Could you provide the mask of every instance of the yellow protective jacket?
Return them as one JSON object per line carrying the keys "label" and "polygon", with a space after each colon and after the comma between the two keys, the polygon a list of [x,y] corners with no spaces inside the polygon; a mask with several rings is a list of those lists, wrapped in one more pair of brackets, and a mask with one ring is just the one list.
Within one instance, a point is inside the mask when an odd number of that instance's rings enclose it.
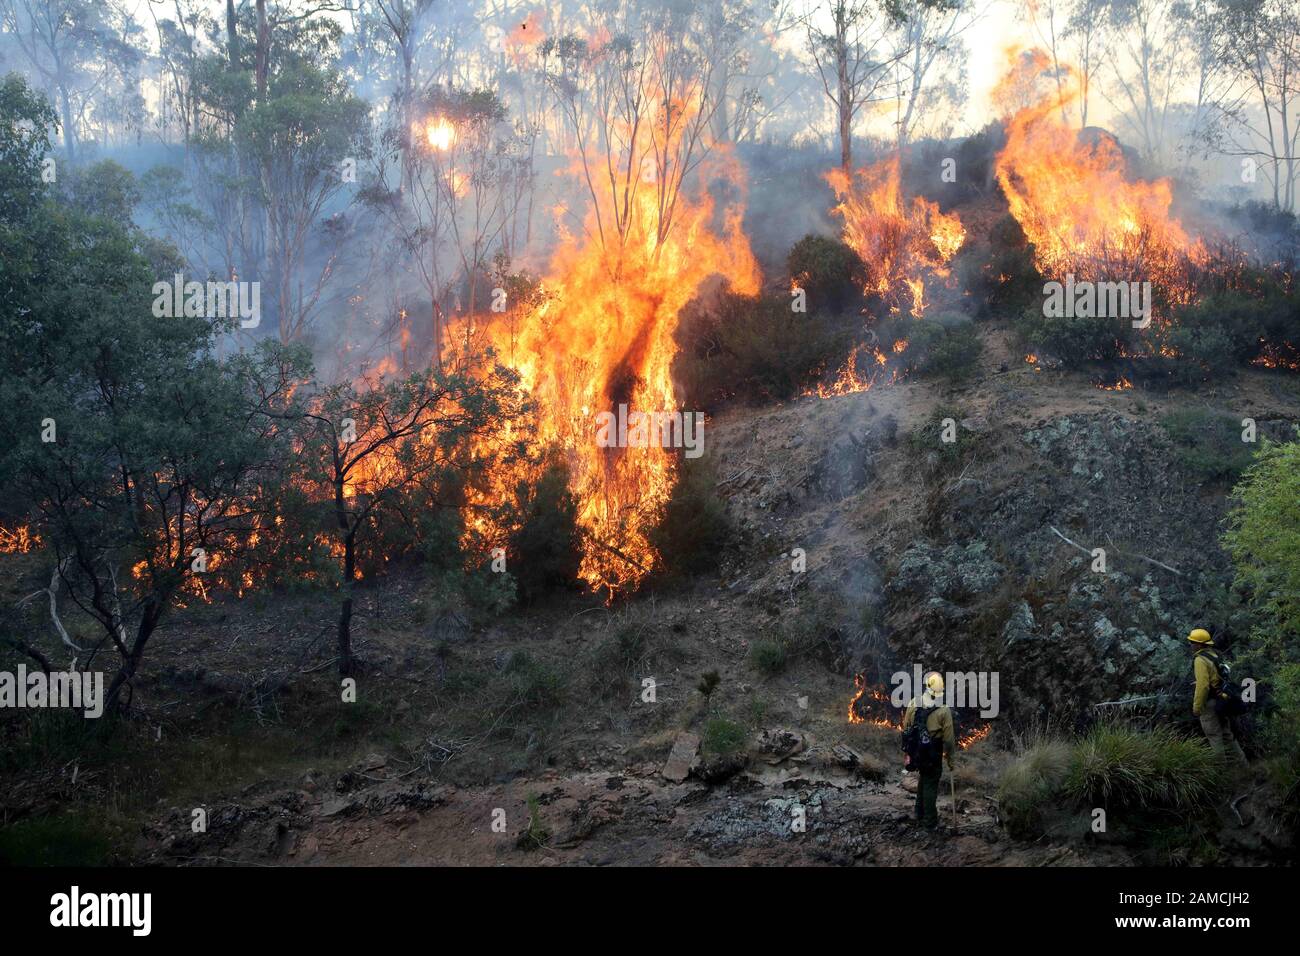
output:
{"label": "yellow protective jacket", "polygon": [[[953,765],[956,749],[955,726],[950,707],[940,706],[931,712],[926,722],[926,729],[933,736],[942,734],[944,754],[950,767]],[[903,719],[902,730],[907,731],[914,722],[919,699],[913,697],[907,706]]]}
{"label": "yellow protective jacket", "polygon": [[1193,703],[1193,715],[1200,717],[1203,708],[1217,690],[1222,681],[1217,667],[1214,662],[1206,652],[1207,648],[1195,651],[1194,658],[1195,689]]}

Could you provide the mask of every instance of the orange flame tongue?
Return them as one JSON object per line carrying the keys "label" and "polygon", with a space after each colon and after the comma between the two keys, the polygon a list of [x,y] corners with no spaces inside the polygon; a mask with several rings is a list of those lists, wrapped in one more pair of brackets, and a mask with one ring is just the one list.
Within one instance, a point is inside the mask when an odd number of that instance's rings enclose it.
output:
{"label": "orange flame tongue", "polygon": [[634,586],[659,560],[646,535],[660,517],[677,477],[674,451],[662,447],[602,448],[596,442],[598,412],[616,413],[622,403],[632,411],[665,412],[678,408],[671,376],[678,314],[712,274],[727,276],[736,290],[753,295],[758,286],[756,266],[734,214],[723,237],[709,230],[714,208],[707,198],[676,213],[676,225],[665,240],[657,240],[654,194],[648,190],[636,196],[636,214],[626,242],[608,250],[596,242],[564,244],[553,261],[553,299],[527,319],[517,347],[522,382],[538,403],[540,444],[564,448],[570,472],[570,487],[578,502],[578,520],[587,537],[580,575],[590,585],[613,592]]}
{"label": "orange flame tongue", "polygon": [[[1184,258],[1203,253],[1199,242],[1194,243],[1171,213],[1172,191],[1169,180],[1128,181],[1124,156],[1114,138],[1102,135],[1090,143],[1061,120],[1061,106],[1079,94],[1072,79],[1059,95],[1055,89],[1028,106],[1016,110],[1007,123],[1006,144],[996,158],[995,171],[1013,215],[1034,247],[1035,265],[1049,278],[1064,279],[1067,273],[1092,281],[1151,280],[1177,301],[1191,294],[1182,275]],[[1023,96],[1048,69],[1047,55],[1037,50],[1020,55],[993,95],[1005,104]]]}
{"label": "orange flame tongue", "polygon": [[865,292],[893,299],[897,306],[906,303],[914,317],[921,318],[925,307],[925,275],[929,273],[940,278],[948,276],[947,264],[964,243],[965,231],[958,216],[941,213],[936,203],[915,196],[908,205],[901,197],[899,161],[895,156],[848,176],[842,168],[829,171],[826,177],[840,203],[834,211],[844,219],[843,241],[858,254],[869,274]]}

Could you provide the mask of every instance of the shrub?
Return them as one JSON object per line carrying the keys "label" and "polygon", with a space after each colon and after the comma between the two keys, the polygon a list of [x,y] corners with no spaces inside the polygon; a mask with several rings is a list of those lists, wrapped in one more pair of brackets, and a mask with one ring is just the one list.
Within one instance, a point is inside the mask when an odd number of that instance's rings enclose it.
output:
{"label": "shrub", "polygon": [[1203,740],[1181,737],[1168,727],[1158,727],[1146,732],[1115,724],[1103,724],[1095,727],[1074,747],[1069,772],[1062,790],[1082,805],[1102,805],[1186,812],[1212,807],[1224,781],[1222,762]]}
{"label": "shrub", "polygon": [[540,803],[538,795],[530,792],[526,798],[529,815],[528,825],[517,841],[517,845],[520,849],[529,850],[542,849],[550,838],[550,834],[541,821],[540,810]]}
{"label": "shrub", "polygon": [[[966,459],[969,453],[973,451],[980,437],[977,433],[964,429],[959,424],[966,414],[954,406],[935,406],[928,419],[907,435],[907,442],[910,452],[923,458],[933,453],[938,456],[936,471],[941,473],[954,467]],[[950,419],[953,424],[953,441],[943,441],[947,428],[945,421]]]}
{"label": "shrub", "polygon": [[726,545],[732,533],[731,523],[724,505],[716,492],[716,473],[712,458],[703,456],[694,459],[680,458],[679,477],[659,523],[649,534],[649,541],[662,557],[661,576],[666,579],[695,574],[716,566],[719,553]]}
{"label": "shrub", "polygon": [[895,333],[906,337],[907,347],[902,353],[904,362],[924,375],[939,377],[952,386],[969,378],[975,370],[983,349],[983,343],[973,323],[967,317],[957,314],[940,314],[898,329]]}
{"label": "shrub", "polygon": [[757,670],[766,675],[771,676],[781,672],[788,666],[790,657],[790,648],[784,639],[776,639],[764,638],[756,641],[752,644],[749,655],[750,661]]}
{"label": "shrub", "polygon": [[1064,782],[1069,770],[1072,749],[1064,741],[1047,741],[1032,746],[1003,773],[998,792],[998,802],[1002,820],[1013,836],[1027,837],[1039,832],[1042,826],[1045,808],[1049,806]]}
{"label": "shrub", "polygon": [[626,690],[636,668],[646,657],[648,652],[647,627],[628,622],[619,627],[613,636],[603,641],[596,646],[583,668],[588,675],[590,688],[597,698],[604,699]]}
{"label": "shrub", "polygon": [[955,265],[960,284],[976,304],[980,316],[1018,315],[1037,303],[1041,306],[1044,279],[1033,263],[1033,252],[1018,222],[1009,214],[993,226],[988,235],[989,249],[982,253],[973,242],[958,255]]}
{"label": "shrub", "polygon": [[838,311],[861,296],[861,264],[856,254],[848,245],[837,239],[809,234],[794,244],[787,257],[787,267],[791,281],[805,290],[809,307],[815,310]]}
{"label": "shrub", "polygon": [[816,375],[829,368],[839,368],[851,349],[861,320],[841,321],[824,313],[792,313],[790,296],[777,294],[753,299],[726,293],[707,306],[696,303],[687,309],[677,332],[681,350],[673,372],[683,388],[686,407],[706,410],[729,401],[758,402],[787,399],[799,393]]}
{"label": "shrub", "polygon": [[1269,657],[1283,664],[1294,660],[1296,640],[1300,635],[1300,441],[1278,444],[1266,441],[1232,492],[1232,504],[1223,543],[1235,567],[1235,584],[1250,595],[1250,602],[1259,622],[1258,641]]}
{"label": "shrub", "polygon": [[1003,821],[1014,836],[1026,838],[1042,831],[1049,816],[1100,806],[1127,808],[1133,815],[1144,814],[1187,816],[1211,808],[1219,798],[1226,779],[1224,764],[1203,740],[1182,737],[1166,726],[1146,731],[1119,724],[1100,724],[1075,741],[1046,740],[1027,749],[1002,775],[998,798]]}
{"label": "shrub", "polygon": [[739,751],[744,745],[747,736],[745,728],[738,722],[722,716],[716,716],[709,719],[706,723],[701,740],[702,750],[711,755],[725,755]]}
{"label": "shrub", "polygon": [[1177,460],[1181,467],[1203,482],[1218,483],[1233,483],[1252,462],[1254,446],[1242,441],[1240,419],[1234,415],[1194,409],[1178,409],[1161,418],[1161,424],[1175,445]]}
{"label": "shrub", "polygon": [[1294,295],[1283,288],[1272,277],[1260,274],[1251,283],[1257,290],[1256,296],[1238,289],[1209,294],[1194,304],[1179,308],[1175,314],[1175,328],[1170,340],[1184,357],[1211,372],[1221,372],[1232,366],[1246,365],[1259,355],[1261,342],[1276,344],[1291,340],[1300,314]]}
{"label": "shrub", "polygon": [[1023,310],[1017,323],[1017,330],[1026,349],[1031,352],[1050,355],[1060,361],[1062,367],[1075,368],[1089,361],[1113,361],[1134,350],[1131,322],[1111,317],[1054,317],[1044,315],[1041,298]]}
{"label": "shrub", "polygon": [[542,710],[556,707],[563,702],[565,694],[565,681],[559,673],[547,666],[534,660],[524,651],[515,651],[508,658],[504,670],[511,701],[534,710]]}
{"label": "shrub", "polygon": [[569,490],[567,470],[557,462],[546,467],[535,484],[520,483],[516,497],[521,521],[509,540],[509,566],[516,580],[520,601],[528,602],[550,589],[572,587],[578,573],[581,557],[576,502]]}

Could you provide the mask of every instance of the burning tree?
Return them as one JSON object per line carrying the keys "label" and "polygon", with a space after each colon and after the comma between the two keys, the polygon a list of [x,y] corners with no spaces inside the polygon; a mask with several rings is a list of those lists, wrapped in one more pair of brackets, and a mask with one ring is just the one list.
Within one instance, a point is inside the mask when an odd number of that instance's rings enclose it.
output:
{"label": "burning tree", "polygon": [[329,504],[327,533],[337,565],[340,606],[337,633],[337,662],[340,675],[353,674],[352,624],[359,555],[380,521],[389,518],[414,526],[420,517],[438,508],[453,511],[463,504],[462,488],[482,481],[487,470],[508,467],[512,448],[497,445],[488,456],[490,436],[501,433],[523,410],[516,391],[517,379],[509,370],[489,363],[487,369],[474,369],[465,364],[386,383],[375,381],[347,382],[324,389],[287,414],[295,422],[300,451],[293,478],[304,483],[310,500]]}
{"label": "burning tree", "polygon": [[60,585],[77,608],[99,624],[105,636],[92,648],[75,648],[93,657],[106,640],[118,653],[121,664],[107,691],[107,704],[116,704],[134,676],[151,637],[171,607],[207,595],[208,583],[235,569],[242,542],[256,525],[258,482],[267,480],[287,448],[267,417],[282,402],[297,371],[266,352],[219,363],[201,351],[213,332],[206,322],[169,319],[133,322],[116,317],[97,328],[84,328],[80,347],[60,361],[72,388],[53,382],[36,385],[20,409],[32,426],[16,448],[22,477],[19,484],[38,511],[43,536],[54,553],[55,569],[48,592],[54,627],[71,644],[57,610]]}
{"label": "burning tree", "polygon": [[[710,91],[710,64],[692,38],[699,35],[692,11],[684,7],[640,12],[620,3],[593,24],[594,41],[575,36],[550,38],[539,47],[546,77],[575,144],[572,166],[589,200],[579,237],[567,232],[553,258],[543,301],[525,317],[516,335],[513,361],[538,410],[537,443],[563,451],[585,541],[581,578],[612,593],[636,584],[658,560],[645,535],[659,518],[676,479],[672,451],[659,447],[639,449],[599,448],[595,441],[593,415],[622,405],[650,412],[677,408],[671,370],[678,313],[711,275],[720,274],[751,295],[757,288],[756,267],[740,228],[740,211],[735,205],[725,211],[721,237],[714,231],[715,207],[707,193],[694,200],[686,186],[689,176],[704,177],[711,144],[709,121],[715,107]],[[722,189],[740,186],[722,164],[712,170]],[[510,486],[515,476],[505,475],[497,490]]]}
{"label": "burning tree", "polygon": [[[177,269],[175,254],[127,225],[129,208],[110,217],[72,207],[55,210],[38,176],[53,115],[14,79],[0,85],[0,244],[10,293],[0,308],[0,338],[5,344],[0,399],[17,423],[0,459],[0,476],[12,493],[11,503],[35,514],[38,534],[54,557],[49,595],[54,627],[84,664],[106,643],[119,653],[119,667],[108,691],[109,703],[119,703],[168,609],[203,592],[251,522],[252,490],[280,456],[280,434],[264,416],[283,399],[287,382],[298,373],[282,356],[260,353],[221,363],[210,352],[222,327],[198,316],[155,317],[151,307],[152,281]],[[58,594],[65,593],[103,634],[85,649],[70,637],[60,618]],[[18,133],[20,120],[28,120],[30,133]]]}

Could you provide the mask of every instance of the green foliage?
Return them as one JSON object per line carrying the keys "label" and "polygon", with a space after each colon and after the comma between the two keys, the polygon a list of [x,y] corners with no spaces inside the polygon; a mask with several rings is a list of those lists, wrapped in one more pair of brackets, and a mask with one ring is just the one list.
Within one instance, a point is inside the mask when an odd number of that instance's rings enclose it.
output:
{"label": "green foliage", "polygon": [[1198,369],[1201,377],[1226,374],[1231,368],[1247,365],[1260,354],[1261,343],[1279,344],[1293,340],[1300,312],[1294,291],[1285,287],[1278,278],[1264,272],[1257,272],[1242,280],[1247,287],[1211,293],[1176,311],[1170,342],[1193,367],[1186,374],[1195,378]]}
{"label": "green foliage", "polygon": [[901,355],[906,367],[939,378],[951,386],[956,386],[967,380],[975,373],[984,346],[975,325],[966,317],[959,314],[941,314],[927,317],[918,322],[911,320],[891,326],[887,338],[906,339],[907,345]]}
{"label": "green foliage", "polygon": [[720,684],[722,679],[716,670],[710,670],[703,674],[696,688],[706,699],[710,699],[712,695]]}
{"label": "green foliage", "polygon": [[1255,445],[1242,441],[1242,428],[1239,416],[1196,408],[1182,408],[1164,415],[1160,422],[1174,444],[1179,464],[1200,481],[1212,483],[1229,483],[1235,481],[1252,462]]}
{"label": "green foliage", "polygon": [[1182,737],[1166,726],[1143,731],[1123,724],[1099,724],[1077,740],[1046,739],[1033,744],[1003,772],[997,797],[1003,821],[1014,836],[1025,838],[1040,834],[1051,814],[1098,807],[1123,808],[1130,814],[1185,818],[1210,809],[1220,798],[1226,782],[1226,767],[1204,740]]}
{"label": "green foliage", "polygon": [[997,796],[999,810],[1002,821],[1012,835],[1022,839],[1040,833],[1045,810],[1049,808],[1063,785],[1068,774],[1072,755],[1070,745],[1063,741],[1047,741],[1032,746],[1005,771],[1000,782]]}
{"label": "green foliage", "polygon": [[114,834],[96,820],[97,814],[75,811],[55,816],[34,817],[10,823],[0,829],[0,866],[99,867],[112,865]]}
{"label": "green foliage", "polygon": [[768,676],[773,676],[785,670],[790,661],[790,650],[786,641],[780,638],[764,638],[756,640],[751,646],[749,656],[751,664],[762,673]]}
{"label": "green foliage", "polygon": [[695,458],[680,458],[679,476],[660,521],[648,536],[651,544],[661,556],[660,576],[667,579],[677,579],[716,568],[718,557],[727,544],[732,532],[731,524],[724,505],[717,493],[714,459],[707,456]]}
{"label": "green foliage", "polygon": [[1040,315],[1044,280],[1033,263],[1033,251],[1017,221],[1009,214],[995,224],[988,235],[988,253],[982,254],[976,244],[970,243],[958,256],[954,266],[961,286],[975,303],[980,316],[1000,318],[1019,315],[1037,305]]}
{"label": "green foliage", "polygon": [[701,750],[707,754],[714,755],[727,755],[737,752],[745,745],[747,733],[743,725],[724,716],[715,716],[707,719],[701,738]]}
{"label": "green foliage", "polygon": [[794,244],[787,257],[787,268],[791,281],[806,292],[808,306],[815,312],[824,310],[837,311],[861,297],[861,264],[855,252],[839,239],[809,234]]}
{"label": "green foliage", "polygon": [[577,521],[577,504],[568,487],[568,471],[558,459],[546,467],[535,484],[520,483],[515,492],[520,521],[509,540],[507,566],[514,574],[521,602],[532,601],[550,589],[572,587],[577,575],[581,559],[581,539]]}
{"label": "green foliage", "polygon": [[1222,763],[1203,740],[1182,737],[1166,726],[1143,732],[1121,725],[1102,724],[1093,728],[1073,749],[1069,773],[1063,785],[1064,793],[1082,805],[1177,811],[1183,813],[1207,809],[1213,806],[1225,781]]}
{"label": "green foliage", "polygon": [[540,800],[536,793],[531,792],[527,794],[526,801],[529,815],[528,826],[518,839],[517,844],[521,849],[530,850],[543,849],[550,837],[550,833],[541,820],[540,809]]}
{"label": "green foliage", "polygon": [[136,206],[142,198],[142,190],[130,171],[110,160],[104,160],[92,165],[68,170],[60,180],[69,204],[87,217],[99,217],[121,225],[130,224]]}
{"label": "green foliage", "polygon": [[1245,591],[1258,618],[1256,641],[1270,657],[1281,662],[1293,662],[1300,653],[1300,441],[1276,443],[1265,440],[1255,459],[1231,493],[1232,504],[1222,542],[1234,562],[1236,585]]}
{"label": "green foliage", "polygon": [[1047,354],[1058,360],[1063,367],[1076,368],[1090,361],[1114,361],[1132,349],[1131,323],[1111,317],[1045,316],[1040,295],[1040,300],[1022,310],[1016,328],[1027,351],[1038,354]]}
{"label": "green foliage", "polygon": [[817,375],[841,365],[855,341],[857,323],[838,323],[821,313],[792,313],[790,295],[775,294],[753,299],[726,292],[708,307],[697,303],[687,310],[677,334],[682,349],[673,369],[684,390],[686,407],[709,409],[727,401],[757,402],[786,399],[799,393]]}
{"label": "green foliage", "polygon": [[648,626],[627,620],[615,632],[612,637],[600,641],[582,665],[581,670],[586,673],[595,696],[601,700],[625,692],[637,672],[637,668],[647,659],[650,646]]}
{"label": "green foliage", "polygon": [[[967,459],[977,446],[980,436],[975,432],[962,428],[960,423],[966,414],[955,406],[937,405],[926,420],[907,435],[906,442],[911,453],[924,459],[937,455],[936,468],[938,472],[948,471]],[[951,435],[952,441],[944,441],[946,435]],[[950,419],[951,425],[946,424]]]}
{"label": "green foliage", "polygon": [[517,703],[532,710],[547,710],[559,706],[565,700],[566,684],[564,676],[552,667],[537,661],[524,651],[513,651],[507,660],[504,671],[508,683],[510,703]]}

